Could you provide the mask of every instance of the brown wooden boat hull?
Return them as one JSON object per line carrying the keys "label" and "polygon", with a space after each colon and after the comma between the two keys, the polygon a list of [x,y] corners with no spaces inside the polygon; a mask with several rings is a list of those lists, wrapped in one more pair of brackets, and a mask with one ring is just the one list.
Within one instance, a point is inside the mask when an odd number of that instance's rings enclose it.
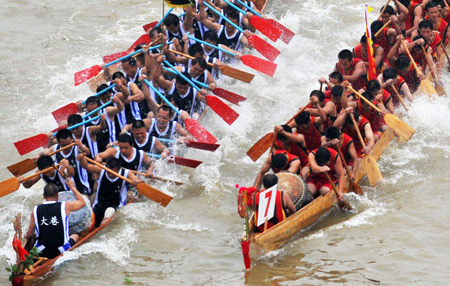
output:
{"label": "brown wooden boat hull", "polygon": [[[263,254],[269,251],[275,250],[290,239],[295,235],[312,224],[329,211],[338,202],[334,192],[329,192],[327,195],[319,197],[293,215],[262,233],[254,233],[253,228],[252,219],[250,222],[250,254],[252,259],[256,260]],[[396,138],[392,129],[388,128],[380,139],[375,145],[371,154],[377,161],[383,152],[389,145],[392,140]],[[358,182],[365,176],[365,171],[362,163],[360,166],[356,174],[355,181]],[[344,189],[344,193],[348,193],[348,184]],[[245,240],[245,232],[241,238]]]}

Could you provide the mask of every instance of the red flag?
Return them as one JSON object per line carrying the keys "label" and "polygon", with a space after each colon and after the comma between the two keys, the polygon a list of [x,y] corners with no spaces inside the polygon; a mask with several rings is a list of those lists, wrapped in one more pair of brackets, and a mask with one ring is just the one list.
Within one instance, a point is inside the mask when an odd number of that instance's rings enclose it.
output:
{"label": "red flag", "polygon": [[16,235],[15,234],[12,243],[13,248],[18,254],[21,261],[25,260],[26,259],[25,256],[30,254],[21,246],[21,244],[20,240],[18,240]]}
{"label": "red flag", "polygon": [[245,267],[247,270],[250,269],[251,265],[251,259],[249,253],[249,241],[241,241],[242,252],[243,254]]}
{"label": "red flag", "polygon": [[368,81],[372,80],[377,79],[377,77],[375,61],[373,54],[373,44],[369,21],[368,16],[368,5],[366,4],[365,14],[366,30],[366,43],[368,59],[369,66],[368,69],[367,78],[368,76]]}

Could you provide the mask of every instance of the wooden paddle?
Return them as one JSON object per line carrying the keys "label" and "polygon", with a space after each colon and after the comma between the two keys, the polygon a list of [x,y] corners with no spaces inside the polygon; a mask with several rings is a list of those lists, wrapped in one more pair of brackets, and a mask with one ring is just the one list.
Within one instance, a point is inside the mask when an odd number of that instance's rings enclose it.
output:
{"label": "wooden paddle", "polygon": [[[184,183],[174,180],[164,178],[156,176],[152,176],[152,180],[156,180],[164,182],[174,183],[176,185],[183,185]],[[129,170],[135,174],[143,176],[147,176],[146,175],[145,173],[133,170]]]}
{"label": "wooden paddle", "polygon": [[[186,128],[189,132],[197,141],[209,143],[213,144],[217,142],[217,139],[212,135],[202,126],[196,121],[195,120],[190,118],[186,118],[184,121],[185,125]],[[146,79],[144,79],[145,83],[170,107],[180,116],[181,116],[181,112],[169,101],[160,93],[158,89],[157,89]]]}
{"label": "wooden paddle", "polygon": [[[143,183],[139,183],[136,187],[139,193],[158,203],[164,207],[165,207],[169,204],[172,199],[172,196],[170,196],[154,188],[149,185],[142,182]],[[89,162],[103,169],[109,173],[114,175],[127,182],[132,185],[132,181],[128,178],[124,177],[116,172],[91,159],[87,157],[82,154],[83,157]]]}
{"label": "wooden paddle", "polygon": [[[2,197],[11,193],[19,189],[20,185],[20,184],[19,180],[15,177],[10,178],[10,179],[0,182],[0,197]],[[23,181],[26,181],[30,179],[45,173],[53,169],[54,167],[52,166],[48,168],[47,168],[24,178],[23,177]],[[62,164],[60,163],[55,166],[58,167]]]}
{"label": "wooden paddle", "polygon": [[[218,98],[210,95],[206,95],[206,102],[209,107],[224,120],[227,124],[231,125],[240,115],[232,109]],[[199,92],[202,90],[199,87],[183,74],[180,72],[171,64],[166,60],[163,62],[173,70],[176,73],[180,76],[187,82],[195,89]]]}
{"label": "wooden paddle", "polygon": [[[210,151],[214,151],[221,145],[217,144],[212,144],[204,142],[199,142],[190,140],[186,140],[186,141],[180,143],[184,144],[187,147],[189,147],[202,150]],[[156,138],[160,141],[163,142],[176,143],[177,141],[173,139],[160,138]]]}
{"label": "wooden paddle", "polygon": [[[423,93],[428,95],[430,98],[432,94],[437,94],[437,92],[431,83],[426,77],[425,79],[421,80],[420,86],[419,87]],[[408,56],[416,71],[417,75],[418,76],[422,76],[423,78],[423,73],[419,70],[412,56],[405,43],[405,41],[403,41],[401,42]]]}
{"label": "wooden paddle", "polygon": [[[218,69],[225,75],[240,80],[244,82],[249,83],[253,80],[254,76],[254,75],[231,67],[226,65],[219,65]],[[171,49],[168,51],[181,55],[190,59],[195,59],[195,58],[189,55]],[[214,67],[214,64],[207,62],[208,66]]]}
{"label": "wooden paddle", "polygon": [[[246,101],[244,100],[248,99],[235,93],[231,92],[227,90],[216,87],[212,91],[214,94],[231,102],[237,105],[242,101]],[[192,78],[192,80],[194,83],[207,89],[209,88],[209,85],[199,81]],[[172,69],[169,69],[164,67],[164,70],[176,74]]]}
{"label": "wooden paddle", "polygon": [[[423,45],[421,45],[421,48],[424,55],[426,59],[427,63],[430,68],[430,71],[433,77],[435,85],[436,92],[437,92],[439,96],[447,96],[447,95],[443,87],[439,82],[439,80],[437,76],[434,72],[432,68],[432,64],[433,64],[432,60],[429,59],[428,54],[427,54]],[[444,50],[444,47],[443,48]]]}
{"label": "wooden paddle", "polygon": [[[342,201],[338,199],[338,206],[342,209],[349,211],[350,211],[353,209],[350,204],[346,201],[342,200]],[[327,172],[323,172],[327,178],[332,187],[332,188],[335,193],[337,199],[339,196],[339,194],[334,183],[333,182]]]}
{"label": "wooden paddle", "polygon": [[[9,166],[6,168],[16,177],[22,175],[36,168],[37,166],[35,162],[31,159],[30,160],[29,158]],[[70,148],[76,144],[76,142],[74,142],[64,147],[52,152],[48,154],[48,156],[52,156],[53,155],[69,148]]]}
{"label": "wooden paddle", "polygon": [[[265,135],[259,140],[246,152],[247,154],[254,162],[258,160],[261,156],[261,155],[265,153],[269,147],[273,146],[274,142],[275,142],[276,136],[275,132],[270,132]],[[288,125],[293,120],[302,112],[306,109],[308,105],[304,105],[290,120],[289,118],[288,122],[284,125]]]}
{"label": "wooden paddle", "polygon": [[[281,31],[280,39],[285,43],[288,44],[295,35],[296,34],[280,23],[273,19],[268,18],[270,19],[265,19],[265,20],[273,25]],[[238,0],[235,0],[245,7],[254,14],[258,16],[259,17],[263,18],[261,14],[256,11],[242,1]]]}
{"label": "wooden paddle", "polygon": [[[280,38],[281,34],[281,30],[276,26],[270,22],[266,21],[265,19],[260,16],[257,16],[258,15],[253,15],[249,18],[251,25],[263,34],[273,41],[276,42],[278,38]],[[245,16],[247,13],[229,1],[227,0],[222,0],[226,3],[231,7],[240,13],[241,13]]]}
{"label": "wooden paddle", "polygon": [[[375,159],[371,154],[368,154],[364,156],[363,161],[363,165],[369,179],[370,184],[374,187],[377,183],[377,182],[383,179],[382,175],[380,171],[377,163]],[[353,113],[350,113],[351,118],[359,139],[363,148],[366,149],[366,146],[363,139],[358,126],[355,120]]]}
{"label": "wooden paddle", "polygon": [[[14,142],[14,144],[16,148],[20,155],[23,155],[28,153],[40,147],[43,147],[47,145],[49,141],[49,135],[47,134],[42,133],[16,142]],[[69,127],[66,129],[70,130],[88,123],[92,121],[96,120],[101,117],[99,116],[95,116],[97,117],[94,117]],[[56,132],[52,134],[54,135],[52,136],[56,136]]]}
{"label": "wooden paddle", "polygon": [[378,19],[380,19],[385,11],[391,0],[387,0],[386,4],[384,5],[382,10],[381,11],[379,16]]}
{"label": "wooden paddle", "polygon": [[[278,56],[280,53],[280,51],[259,37],[255,35],[250,33],[247,37],[248,41],[249,44],[270,61],[274,61]],[[210,11],[212,11],[239,31],[239,32],[244,33],[244,30],[227,18],[206,2],[203,2],[204,5],[209,8]]]}
{"label": "wooden paddle", "polygon": [[338,153],[346,172],[348,178],[349,184],[353,191],[359,195],[363,195],[363,192],[360,186],[355,182],[350,180],[351,176],[350,170],[342,153],[339,143],[336,149]]}
{"label": "wooden paddle", "polygon": [[[388,113],[384,115],[384,119],[387,125],[395,131],[404,141],[408,141],[412,136],[415,132],[415,130],[400,119],[396,116]],[[363,100],[374,109],[378,112],[379,112],[380,114],[381,110],[368,100],[360,94],[350,86],[347,88],[358,96],[358,98]]]}
{"label": "wooden paddle", "polygon": [[386,24],[385,24],[375,33],[374,38],[377,38],[378,37],[380,33],[382,33],[385,28],[389,26],[392,22],[392,20],[388,20],[390,21],[386,22]]}
{"label": "wooden paddle", "polygon": [[[167,158],[167,162],[171,163],[175,163],[175,164],[192,168],[195,168],[199,166],[202,162],[202,161],[195,160],[191,159],[174,156],[173,157],[172,155]],[[161,158],[161,156],[157,154],[150,153],[146,153],[148,156],[156,158]]]}
{"label": "wooden paddle", "polygon": [[392,89],[393,89],[396,95],[400,101],[401,103],[404,107],[407,112],[408,110],[408,109],[405,103],[403,98],[399,93],[395,86],[393,85],[392,84]]}
{"label": "wooden paddle", "polygon": [[246,269],[247,270],[251,268],[251,259],[249,253],[250,242],[249,225],[248,210],[247,203],[248,205],[247,198],[247,191],[244,191],[244,195],[243,193],[244,199],[244,209],[245,213],[244,218],[245,227],[246,235],[245,240],[241,240],[241,246],[244,260],[244,264]]}
{"label": "wooden paddle", "polygon": [[[239,58],[242,62],[242,63],[256,70],[272,77],[273,77],[275,71],[277,66],[277,64],[251,55],[243,55]],[[229,51],[218,46],[213,45],[209,43],[195,38],[191,36],[188,36],[188,38],[195,41],[203,44],[217,49],[234,57],[238,56],[237,55],[237,54]]]}

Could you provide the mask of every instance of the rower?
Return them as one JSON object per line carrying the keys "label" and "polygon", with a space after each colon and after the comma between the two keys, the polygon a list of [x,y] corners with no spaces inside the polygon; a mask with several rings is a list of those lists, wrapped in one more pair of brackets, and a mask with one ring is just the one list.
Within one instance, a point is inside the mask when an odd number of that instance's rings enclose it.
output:
{"label": "rower", "polygon": [[[175,84],[171,81],[165,79],[161,75],[161,64],[165,59],[160,55],[157,59],[158,64],[155,67],[151,75],[153,81],[157,83],[160,88],[164,89],[166,95],[171,98],[172,103],[177,107],[182,110],[186,111],[190,117],[195,119],[199,117],[199,115],[196,111],[197,106],[199,106],[201,102],[206,102],[206,97],[207,91],[203,88],[200,93],[195,89],[189,85],[189,84],[184,78],[177,74]],[[186,78],[191,79],[190,75],[186,72],[182,73]]]}
{"label": "rower", "polygon": [[63,150],[55,154],[54,161],[57,163],[59,163],[64,159],[68,160],[70,165],[75,171],[73,177],[76,184],[76,188],[83,194],[90,196],[92,194],[88,178],[88,174],[86,170],[81,167],[76,159],[79,153],[84,153],[88,155],[90,154],[90,149],[86,146],[78,139],[74,140],[72,132],[67,129],[60,129],[56,135],[57,143],[49,148],[40,153],[43,155],[47,155],[52,152],[64,147],[74,142],[75,141],[77,144],[68,149]]}
{"label": "rower", "polygon": [[408,10],[407,18],[406,19],[402,19],[399,21],[404,22],[405,27],[405,31],[404,35],[407,37],[410,37],[412,32],[418,29],[418,24],[422,21],[423,17],[423,10],[420,4],[417,3],[409,0],[399,0],[399,2],[405,6]]}
{"label": "rower", "polygon": [[[264,190],[259,191],[255,193],[253,209],[254,209],[254,219],[253,219],[256,232],[262,232],[266,229],[268,229],[280,222],[284,220],[291,215],[295,213],[296,209],[291,199],[287,193],[276,189],[274,211],[273,215],[271,219],[267,220],[267,224],[265,223],[258,226],[257,221],[260,204],[266,198],[261,198],[261,194]],[[277,185],[278,181],[278,177],[273,174],[267,174],[262,179],[265,190]],[[268,208],[269,204],[264,207]]]}
{"label": "rower", "polygon": [[[344,133],[350,136],[353,140],[358,157],[363,153],[367,155],[374,148],[375,142],[374,135],[370,124],[368,120],[362,116],[360,116],[358,112],[354,111],[353,107],[346,107],[341,113],[335,121],[334,126],[338,127]],[[363,149],[361,142],[355,129],[353,122],[349,113],[353,113],[359,130],[364,141],[366,141],[366,149]]]}
{"label": "rower", "polygon": [[310,94],[310,100],[311,102],[305,110],[313,116],[317,117],[321,117],[322,113],[325,115],[325,120],[321,122],[323,122],[323,129],[332,126],[337,116],[336,106],[331,100],[325,99],[325,96],[323,92],[319,90],[313,90]]}
{"label": "rower", "polygon": [[433,29],[431,30],[438,31],[439,35],[442,39],[444,37],[448,23],[440,17],[439,7],[438,3],[430,1],[425,5],[426,15],[428,15],[424,18],[431,21],[433,25]]}
{"label": "rower", "polygon": [[[366,35],[363,35],[360,40],[359,44],[353,48],[353,54],[355,58],[358,58],[363,60],[367,70],[369,67],[369,60],[367,52]],[[384,48],[379,45],[374,43],[372,46],[373,48],[373,55],[372,55],[375,60],[375,65],[377,73],[378,74],[380,73],[383,65],[384,58]]]}
{"label": "rower", "polygon": [[[19,182],[22,183],[25,188],[30,188],[42,179],[46,185],[53,184],[58,187],[58,201],[74,201],[77,199],[66,183],[66,178],[71,177],[75,174],[75,170],[71,167],[66,159],[61,159],[61,166],[54,168],[39,176],[23,181],[23,177],[18,177]],[[86,205],[79,210],[71,212],[69,216],[69,230],[72,234],[81,232],[88,229],[91,225],[92,210],[90,204],[88,196],[83,195]],[[40,171],[55,166],[55,163],[50,156],[40,156],[37,162],[38,170]]]}
{"label": "rower", "polygon": [[69,230],[68,217],[71,212],[79,210],[85,206],[85,201],[80,193],[75,186],[75,182],[71,179],[66,179],[66,184],[75,195],[77,201],[57,202],[58,198],[58,187],[51,183],[45,186],[43,196],[45,201],[42,205],[35,206],[32,213],[28,230],[25,236],[26,239],[32,239],[36,233],[37,237],[35,245],[40,253],[40,257],[45,257],[52,259],[70,248],[75,244],[79,237],[76,233],[70,235]]}
{"label": "rower", "polygon": [[340,148],[345,161],[347,165],[352,171],[351,175],[355,179],[356,171],[358,170],[360,159],[357,154],[354,143],[353,139],[348,135],[340,131],[339,128],[333,126],[326,129],[322,138],[322,147],[327,147],[336,149]]}
{"label": "rower", "polygon": [[[142,118],[146,118],[149,111],[148,107],[144,99],[142,91],[142,87],[143,83],[138,79],[142,75],[145,68],[141,68],[137,66],[137,61],[132,57],[127,58],[121,61],[122,65],[122,69],[124,70],[127,83],[128,89],[131,95],[127,98],[131,101],[130,104],[134,119],[138,120]],[[139,110],[139,116],[136,115],[134,110],[136,103]],[[136,89],[134,85],[136,85],[138,89]]]}
{"label": "rower", "polygon": [[323,131],[323,126],[322,122],[326,119],[322,112],[322,117],[317,117],[311,116],[309,112],[304,111],[295,117],[294,121],[289,124],[291,128],[295,127],[297,133],[304,135],[305,140],[308,150],[312,150],[320,147],[320,138]]}
{"label": "rower", "polygon": [[395,114],[394,105],[392,97],[392,94],[387,91],[386,90],[381,88],[380,82],[376,79],[375,80],[371,80],[367,82],[366,88],[367,92],[371,93],[374,97],[374,100],[383,104],[383,108],[385,108],[389,113],[394,114]]}
{"label": "rower", "polygon": [[286,171],[295,174],[299,174],[301,164],[300,163],[300,159],[296,156],[284,150],[276,150],[268,156],[267,160],[265,161],[257,175],[253,187],[257,189],[261,186],[262,179],[267,172],[271,169],[275,174],[279,172]]}
{"label": "rower", "polygon": [[344,172],[341,160],[336,150],[329,148],[322,147],[312,151],[308,156],[311,173],[307,180],[308,187],[312,195],[316,197],[319,195],[325,196],[333,188],[331,184],[323,173],[327,173],[335,185],[338,181],[338,200],[343,201],[343,191],[345,183],[345,179]]}
{"label": "rower", "polygon": [[[128,184],[122,179],[106,171],[98,166],[88,163],[86,159],[81,156],[79,158],[80,164],[91,173],[95,174],[99,177],[97,181],[97,189],[95,201],[93,205],[93,211],[95,215],[95,227],[99,227],[103,221],[103,220],[109,218],[117,209],[126,205],[127,201]],[[120,164],[120,160],[116,158],[108,158],[106,162],[106,167],[123,176],[132,180],[134,187],[141,181],[130,170],[122,168]]]}
{"label": "rower", "polygon": [[274,126],[274,130],[277,134],[275,142],[275,150],[285,150],[291,154],[297,156],[300,160],[300,165],[302,177],[306,178],[306,175],[309,170],[307,167],[308,161],[308,155],[304,135],[296,133],[293,133],[291,127],[287,125],[282,125],[278,126]]}
{"label": "rower", "polygon": [[[73,128],[72,131],[74,137],[79,140],[86,146],[89,148],[89,154],[88,154],[91,158],[98,154],[99,150],[97,142],[97,134],[100,134],[101,131],[106,128],[105,116],[103,113],[100,117],[100,121],[98,125],[95,125],[86,127],[83,125]],[[82,117],[78,114],[73,114],[68,117],[67,122],[69,127],[83,122]]]}
{"label": "rower", "polygon": [[[244,33],[242,33],[239,31],[232,25],[227,22],[223,25],[211,21],[207,16],[206,10],[202,0],[199,0],[200,19],[203,25],[210,30],[218,34],[218,42],[216,43],[225,45],[231,49],[236,50],[242,52],[243,48],[249,46],[248,40]],[[237,25],[239,25],[239,13],[235,11],[231,11],[227,14],[227,18],[232,22]]]}
{"label": "rower", "polygon": [[[377,79],[381,83],[380,86],[385,89],[391,94],[395,94],[395,93],[392,87],[395,87],[398,92],[402,95],[407,98],[411,101],[413,101],[413,98],[409,88],[405,80],[401,76],[397,74],[396,69],[389,68],[384,70],[382,74],[379,75]],[[399,99],[394,95],[393,101],[394,107],[398,106]]]}
{"label": "rower", "polygon": [[118,138],[118,148],[113,147],[109,148],[105,151],[96,155],[94,160],[100,163],[105,160],[112,157],[119,159],[121,166],[128,169],[136,171],[141,171],[145,166],[149,166],[146,172],[146,177],[151,177],[153,173],[153,163],[149,156],[146,155],[144,151],[137,149],[133,147],[134,141],[131,135],[127,134],[121,134]]}
{"label": "rower", "polygon": [[140,120],[136,120],[132,125],[131,130],[131,134],[134,141],[134,146],[136,146],[136,149],[144,151],[146,153],[150,153],[161,154],[162,159],[163,158],[167,157],[170,153],[169,149],[158,140],[157,137],[150,135],[146,128],[144,121]]}
{"label": "rower", "polygon": [[354,58],[352,52],[346,49],[339,52],[338,57],[338,63],[336,63],[334,70],[340,72],[343,76],[344,80],[350,81],[356,90],[363,88],[366,84],[366,75],[367,69],[362,59]]}
{"label": "rower", "polygon": [[183,52],[184,43],[182,39],[184,35],[188,32],[193,35],[193,17],[186,17],[183,22],[180,21],[178,16],[172,13],[170,13],[165,17],[163,22],[165,27],[165,35],[169,41],[174,41],[174,46],[179,52]]}
{"label": "rower", "polygon": [[132,123],[133,119],[137,120],[142,118],[141,117],[139,103],[145,99],[143,93],[137,84],[131,81],[128,82],[126,76],[121,72],[115,72],[112,76],[113,81],[117,85],[113,88],[113,92],[114,91],[122,92],[123,96],[122,102],[124,103],[124,110],[126,118],[126,124]]}
{"label": "rower", "polygon": [[438,70],[441,70],[444,65],[445,61],[441,37],[439,36],[437,32],[433,31],[433,23],[429,20],[423,20],[419,23],[418,30],[412,33],[412,37],[419,35],[425,39],[427,44],[431,47],[432,51],[433,59],[438,65]]}

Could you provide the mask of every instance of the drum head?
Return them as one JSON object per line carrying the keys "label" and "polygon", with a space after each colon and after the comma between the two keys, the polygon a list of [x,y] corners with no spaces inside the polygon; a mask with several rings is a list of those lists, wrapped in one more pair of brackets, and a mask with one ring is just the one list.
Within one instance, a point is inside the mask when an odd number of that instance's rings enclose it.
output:
{"label": "drum head", "polygon": [[278,189],[281,191],[286,192],[294,203],[302,196],[303,191],[305,188],[304,183],[300,177],[294,174],[286,172],[282,172],[275,175],[279,178],[278,185]]}

